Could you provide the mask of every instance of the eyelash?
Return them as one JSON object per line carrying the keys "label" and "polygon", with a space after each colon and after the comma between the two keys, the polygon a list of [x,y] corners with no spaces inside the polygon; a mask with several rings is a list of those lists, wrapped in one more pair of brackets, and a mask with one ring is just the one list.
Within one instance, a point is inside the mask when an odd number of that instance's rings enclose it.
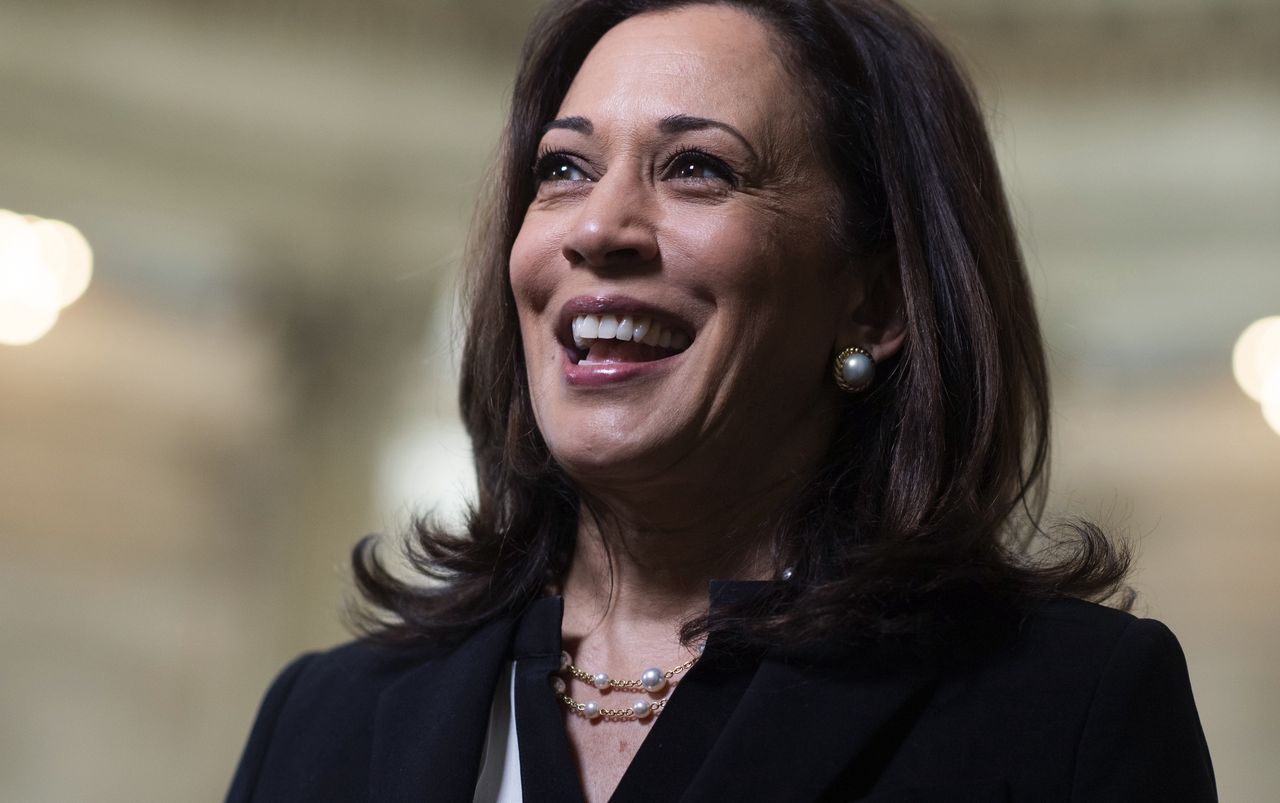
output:
{"label": "eyelash", "polygon": [[[718,178],[736,188],[739,183],[739,177],[723,160],[699,148],[689,147],[680,150],[668,158],[663,165],[661,173],[665,176],[683,160],[689,157],[696,157],[698,167],[705,168],[719,174]],[[535,179],[539,183],[558,180],[545,176],[545,171],[554,164],[566,165],[582,173],[586,172],[580,165],[586,160],[578,154],[562,150],[546,150],[539,152],[533,168]],[[701,182],[716,180],[707,178],[691,178],[686,180]]]}
{"label": "eyelash", "polygon": [[[663,169],[663,173],[667,174],[688,157],[695,157],[699,167],[710,168],[714,173],[718,173],[720,178],[736,188],[738,184],[738,176],[723,160],[696,147],[686,148],[675,154],[667,161]],[[701,181],[707,179],[690,179]]]}
{"label": "eyelash", "polygon": [[544,175],[547,169],[554,163],[568,166],[575,170],[585,173],[579,163],[587,161],[578,154],[567,151],[547,149],[549,150],[540,150],[533,166],[535,181],[540,184],[544,182],[557,180]]}

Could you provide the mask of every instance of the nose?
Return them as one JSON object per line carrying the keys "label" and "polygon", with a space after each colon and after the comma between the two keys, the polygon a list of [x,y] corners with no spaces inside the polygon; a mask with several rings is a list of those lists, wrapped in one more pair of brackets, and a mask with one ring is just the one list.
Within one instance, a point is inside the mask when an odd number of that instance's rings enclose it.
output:
{"label": "nose", "polygon": [[642,180],[628,178],[623,168],[615,168],[598,181],[580,207],[576,218],[562,241],[562,253],[571,266],[594,268],[618,267],[628,264],[644,264],[653,261],[658,256],[658,246],[653,223],[652,205],[653,201]]}

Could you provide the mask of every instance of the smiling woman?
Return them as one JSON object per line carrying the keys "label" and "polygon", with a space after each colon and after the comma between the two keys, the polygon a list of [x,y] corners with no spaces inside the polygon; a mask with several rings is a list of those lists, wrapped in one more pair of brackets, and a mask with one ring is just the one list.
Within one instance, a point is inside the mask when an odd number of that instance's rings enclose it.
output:
{"label": "smiling woman", "polygon": [[[840,393],[826,377],[833,343],[875,343],[882,361],[897,351],[905,331],[899,318],[889,333],[859,331],[854,311],[864,274],[842,253],[828,217],[839,204],[837,187],[800,121],[809,114],[765,26],[732,7],[696,6],[630,18],[604,35],[588,55],[537,148],[537,188],[510,253],[510,282],[518,311],[532,404],[539,430],[556,462],[581,492],[626,522],[643,512],[647,531],[681,529],[692,520],[720,519],[717,530],[761,519],[815,473],[840,415]],[[706,551],[706,539],[689,534],[677,549]],[[650,348],[633,345],[636,324]],[[684,560],[699,563],[710,555],[687,554]],[[582,314],[576,339],[570,321]]]}
{"label": "smiling woman", "polygon": [[1214,800],[1213,775],[1178,642],[1162,624],[1097,604],[1121,590],[1129,558],[1089,524],[1064,525],[1040,558],[1032,554],[1046,476],[1048,387],[1038,326],[996,165],[972,92],[943,47],[909,14],[889,0],[574,0],[553,4],[530,32],[496,177],[468,259],[470,320],[463,362],[462,411],[473,442],[480,494],[461,535],[418,521],[409,559],[428,583],[407,583],[386,570],[369,538],[355,549],[354,574],[369,603],[360,640],[294,661],[268,691],[229,800],[802,800],[957,801]]}

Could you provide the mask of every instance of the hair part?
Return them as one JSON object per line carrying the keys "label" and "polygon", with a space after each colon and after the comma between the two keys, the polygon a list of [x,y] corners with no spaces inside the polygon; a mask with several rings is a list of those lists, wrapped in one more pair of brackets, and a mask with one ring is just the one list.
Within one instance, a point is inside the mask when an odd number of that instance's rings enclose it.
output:
{"label": "hair part", "polygon": [[[902,353],[881,363],[872,390],[849,398],[819,475],[782,511],[772,544],[780,564],[794,567],[791,583],[685,624],[681,637],[689,641],[713,629],[753,645],[896,643],[918,651],[995,638],[1036,602],[1061,595],[1131,604],[1132,594],[1122,585],[1130,564],[1128,549],[1085,520],[1065,520],[1048,532],[1040,527],[1048,481],[1050,382],[1031,292],[994,153],[974,90],[950,54],[919,20],[893,0],[718,0],[755,16],[774,31],[786,66],[811,100],[827,161],[844,201],[831,217],[848,254],[894,251],[908,332]],[[472,442],[479,492],[460,534],[418,515],[406,540],[409,562],[428,584],[398,580],[378,555],[375,535],[361,540],[353,552],[354,577],[368,607],[352,611],[355,627],[369,637],[392,642],[455,639],[494,617],[517,612],[563,571],[574,548],[582,500],[550,454],[534,418],[507,261],[536,186],[531,168],[543,126],[553,118],[587,53],[609,29],[631,16],[703,3],[708,0],[563,0],[546,7],[527,37],[500,154],[479,207],[465,264],[466,334],[459,401]]]}

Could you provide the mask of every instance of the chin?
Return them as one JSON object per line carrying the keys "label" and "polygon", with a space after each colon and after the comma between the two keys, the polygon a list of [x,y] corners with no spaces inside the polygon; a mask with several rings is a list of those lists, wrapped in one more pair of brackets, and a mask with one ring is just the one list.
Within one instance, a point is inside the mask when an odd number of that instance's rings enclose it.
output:
{"label": "chin", "polygon": [[617,426],[614,422],[583,422],[571,429],[544,431],[544,438],[553,457],[576,484],[593,485],[623,480],[639,480],[659,475],[670,462],[670,454],[675,436],[668,437]]}

